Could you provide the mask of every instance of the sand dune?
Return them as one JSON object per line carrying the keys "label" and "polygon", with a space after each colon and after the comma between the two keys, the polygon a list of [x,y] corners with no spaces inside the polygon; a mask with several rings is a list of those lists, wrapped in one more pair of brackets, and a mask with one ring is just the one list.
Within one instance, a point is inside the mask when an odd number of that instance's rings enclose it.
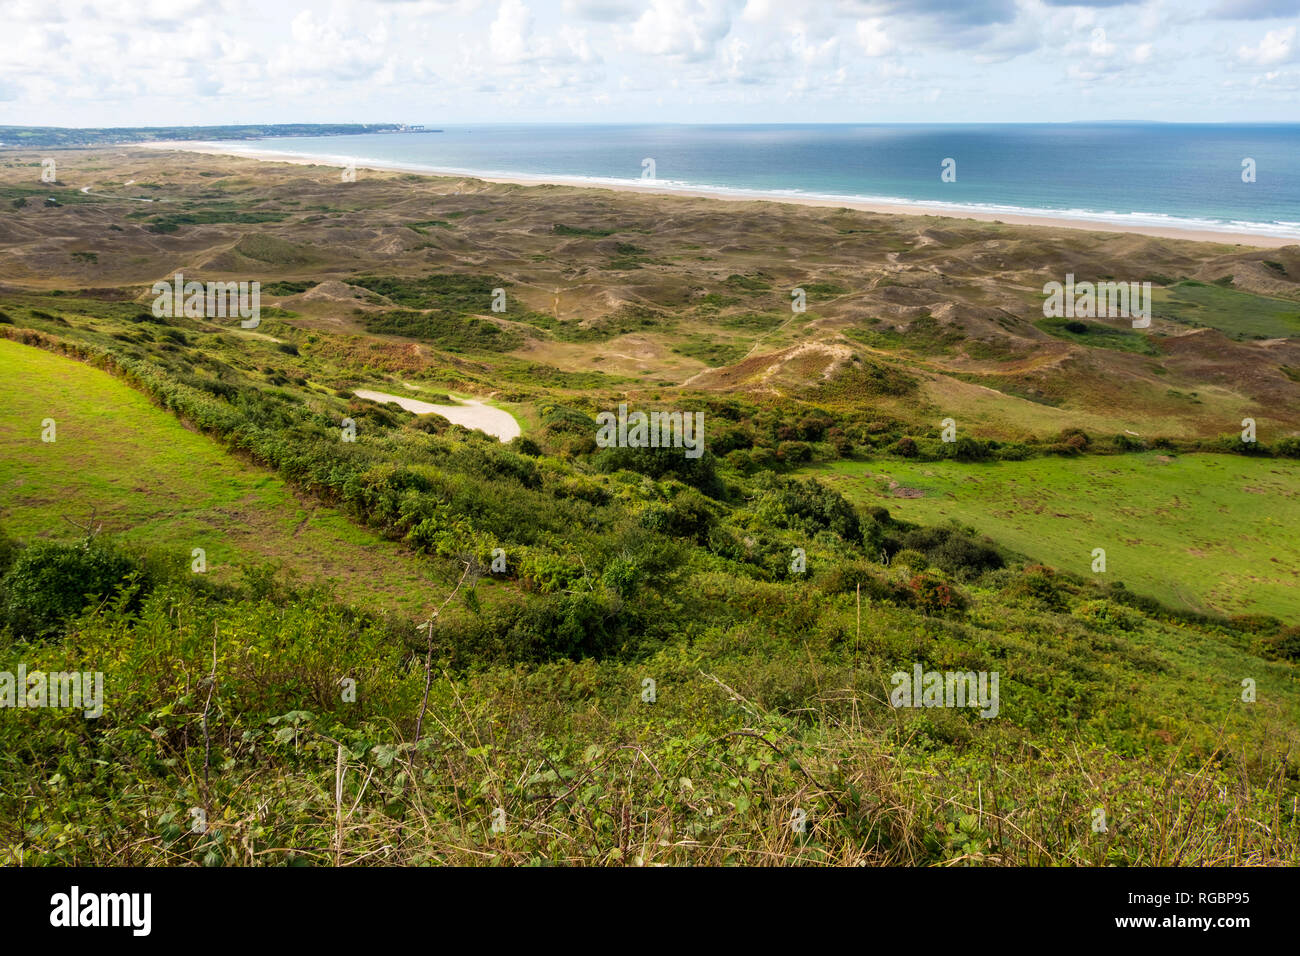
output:
{"label": "sand dune", "polygon": [[456,424],[493,435],[503,442],[507,442],[521,434],[520,426],[513,416],[505,411],[475,400],[466,400],[465,404],[456,406],[440,405],[377,391],[356,388],[353,393],[361,398],[381,403],[394,402],[403,408],[416,414],[437,414]]}

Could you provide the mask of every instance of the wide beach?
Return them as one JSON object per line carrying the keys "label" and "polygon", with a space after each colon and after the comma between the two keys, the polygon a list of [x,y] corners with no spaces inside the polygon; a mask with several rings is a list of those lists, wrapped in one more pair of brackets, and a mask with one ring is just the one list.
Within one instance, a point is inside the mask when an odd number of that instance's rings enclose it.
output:
{"label": "wide beach", "polygon": [[[1294,237],[1251,232],[1187,228],[1146,223],[1109,221],[1102,218],[1080,218],[1018,213],[986,212],[953,205],[916,202],[866,202],[857,200],[776,193],[723,191],[657,182],[596,181],[581,177],[482,174],[427,166],[367,161],[354,164],[357,169],[475,178],[487,182],[527,186],[560,185],[631,192],[716,199],[735,202],[766,201],[829,208],[843,208],[888,215],[932,216],[1016,225],[1144,235],[1162,238],[1219,243],[1259,248],[1277,248],[1298,244]],[[161,141],[139,145],[145,148],[230,156],[306,166],[347,165],[348,157],[325,157],[249,148],[236,148],[223,142]]]}

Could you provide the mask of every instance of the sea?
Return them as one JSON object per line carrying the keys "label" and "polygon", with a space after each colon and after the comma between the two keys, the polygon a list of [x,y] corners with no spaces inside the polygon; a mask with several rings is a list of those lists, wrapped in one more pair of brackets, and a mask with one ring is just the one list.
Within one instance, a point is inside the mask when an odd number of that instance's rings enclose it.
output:
{"label": "sea", "polygon": [[443,125],[431,120],[426,131],[338,136],[275,138],[221,145],[232,151],[265,151],[332,162],[484,176],[526,176],[583,184],[643,184],[651,173],[658,188],[701,189],[756,198],[810,198],[829,202],[924,203],[960,212],[971,211],[1300,238],[1300,124],[1059,123],[1047,124],[539,125]]}

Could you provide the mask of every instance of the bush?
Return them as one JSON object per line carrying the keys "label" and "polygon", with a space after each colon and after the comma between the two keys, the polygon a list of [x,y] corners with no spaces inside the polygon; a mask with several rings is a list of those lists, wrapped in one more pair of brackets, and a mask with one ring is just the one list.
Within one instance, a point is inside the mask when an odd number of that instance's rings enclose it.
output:
{"label": "bush", "polygon": [[921,551],[909,548],[904,548],[896,553],[892,560],[893,564],[915,571],[924,571],[930,567],[930,563]]}
{"label": "bush", "polygon": [[1101,631],[1132,631],[1138,629],[1142,619],[1129,609],[1105,599],[1098,599],[1084,602],[1073,610],[1072,614]]}
{"label": "bush", "polygon": [[855,594],[860,586],[863,597],[870,600],[891,601],[902,603],[908,601],[911,596],[906,587],[889,580],[868,562],[858,561],[836,564],[817,580],[822,592],[828,595]]}
{"label": "bush", "polygon": [[961,436],[954,442],[944,442],[942,451],[944,456],[960,461],[968,462],[986,460],[989,456],[989,450],[983,442],[968,436]]}
{"label": "bush", "polygon": [[1275,453],[1280,457],[1295,458],[1300,458],[1300,438],[1292,437],[1287,437],[1279,440],[1275,443],[1274,448]]}
{"label": "bush", "polygon": [[900,538],[889,540],[899,552],[899,557],[908,550],[920,553],[926,562],[921,568],[933,565],[948,573],[966,580],[975,578],[987,571],[995,570],[1004,566],[1004,561],[999,551],[991,545],[975,540],[970,534],[955,526],[936,526],[911,529]]}
{"label": "bush", "polygon": [[811,537],[825,529],[852,543],[861,543],[862,529],[855,510],[840,493],[812,479],[791,479],[768,474],[760,477],[755,484],[761,491],[754,509],[764,520],[775,526],[799,531]]}
{"label": "bush", "polygon": [[1063,610],[1066,606],[1066,601],[1060,589],[1056,571],[1052,568],[1040,565],[1030,565],[1025,568],[1020,577],[1011,588],[1012,593],[1032,599],[1053,610]]}
{"label": "bush", "polygon": [[1287,628],[1275,634],[1265,638],[1261,641],[1261,651],[1264,657],[1276,660],[1286,660],[1294,662],[1300,662],[1300,626]]}
{"label": "bush", "polygon": [[92,601],[113,596],[124,586],[137,565],[134,560],[105,542],[96,540],[73,544],[48,542],[40,542],[21,551],[0,583],[0,592],[5,620],[20,637],[44,637],[56,633],[62,624]]}
{"label": "bush", "polygon": [[920,610],[928,614],[940,614],[948,611],[964,609],[966,602],[958,592],[940,576],[930,572],[922,572],[913,576],[908,583],[908,588],[911,592],[913,604]]}
{"label": "bush", "polygon": [[778,459],[787,464],[799,464],[811,461],[813,456],[812,449],[806,442],[798,441],[783,441],[778,444],[776,452]]}
{"label": "bush", "polygon": [[707,498],[692,488],[678,486],[678,492],[669,504],[654,504],[641,513],[640,522],[647,529],[674,537],[690,539],[702,544],[707,543],[711,531],[717,519],[714,509]]}
{"label": "bush", "polygon": [[11,538],[0,529],[0,579],[2,579],[21,552],[21,548],[17,541]]}
{"label": "bush", "polygon": [[918,448],[915,440],[909,437],[904,437],[895,443],[890,449],[893,453],[906,458],[915,458],[918,453]]}
{"label": "bush", "polygon": [[698,458],[686,458],[683,448],[641,448],[615,447],[601,450],[594,458],[594,465],[600,471],[609,473],[620,470],[632,471],[657,479],[674,477],[715,499],[722,498],[724,490],[715,470],[715,461],[712,453],[706,451]]}
{"label": "bush", "polygon": [[1076,428],[1071,428],[1063,431],[1060,437],[1061,442],[1076,451],[1080,452],[1086,450],[1089,446],[1091,442],[1087,433],[1080,429]]}
{"label": "bush", "polygon": [[542,455],[542,449],[535,441],[522,435],[514,437],[507,446],[517,453],[531,457],[538,457]]}

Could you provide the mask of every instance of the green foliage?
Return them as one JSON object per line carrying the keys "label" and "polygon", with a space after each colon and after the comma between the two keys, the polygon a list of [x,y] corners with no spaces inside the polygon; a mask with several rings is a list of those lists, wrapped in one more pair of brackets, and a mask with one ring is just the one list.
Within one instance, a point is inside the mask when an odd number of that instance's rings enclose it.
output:
{"label": "green foliage", "polygon": [[350,283],[373,292],[406,309],[436,309],[456,313],[487,313],[491,309],[494,288],[509,288],[510,283],[500,277],[452,274],[432,274],[420,277],[407,277],[366,275],[349,278]]}
{"label": "green foliage", "polygon": [[594,237],[599,238],[612,235],[618,230],[612,229],[603,229],[591,227],[575,227],[562,224],[554,224],[551,231],[556,235],[570,237]]}
{"label": "green foliage", "polygon": [[[889,539],[887,546],[899,550],[893,559],[919,569],[932,566],[940,568],[949,574],[968,580],[977,578],[986,572],[1004,567],[1004,559],[994,545],[976,540],[973,531],[949,525],[913,528],[899,537]],[[921,563],[903,561],[908,551],[921,557]]]}
{"label": "green foliage", "polygon": [[713,454],[706,450],[696,458],[687,457],[683,448],[664,447],[652,448],[611,447],[602,449],[591,460],[598,471],[609,473],[622,470],[635,472],[656,479],[675,478],[715,499],[724,497],[724,487],[717,474]]}
{"label": "green foliage", "polygon": [[[0,599],[5,623],[20,637],[46,637],[58,632],[68,619],[90,603],[113,597],[126,587],[136,566],[131,558],[103,540],[93,539],[75,543],[37,542],[12,557],[8,570],[0,581]],[[143,582],[136,582],[136,586],[148,586]]]}
{"label": "green foliage", "polygon": [[754,511],[761,520],[777,527],[798,531],[811,538],[822,531],[828,531],[851,543],[861,543],[863,539],[862,527],[855,511],[841,494],[812,479],[797,479],[763,474],[754,483],[760,494],[754,504]]}
{"label": "green foliage", "polygon": [[369,332],[398,335],[432,343],[449,351],[477,351],[505,352],[515,350],[523,343],[524,337],[520,332],[503,328],[488,320],[446,312],[389,311],[380,313],[365,313],[361,320]]}
{"label": "green foliage", "polygon": [[1036,327],[1052,336],[1092,347],[1150,355],[1160,355],[1160,351],[1147,336],[1131,328],[1119,327],[1099,322],[1088,322],[1057,317],[1048,317],[1035,322]]}
{"label": "green foliage", "polygon": [[239,224],[257,224],[282,221],[286,218],[286,214],[269,212],[242,212],[224,209],[198,210],[152,217],[147,228],[150,232],[161,234],[169,234],[177,232],[181,226],[230,223]]}
{"label": "green foliage", "polygon": [[311,280],[283,280],[263,284],[260,291],[267,295],[277,297],[296,295],[305,292],[318,285],[318,282]]}

